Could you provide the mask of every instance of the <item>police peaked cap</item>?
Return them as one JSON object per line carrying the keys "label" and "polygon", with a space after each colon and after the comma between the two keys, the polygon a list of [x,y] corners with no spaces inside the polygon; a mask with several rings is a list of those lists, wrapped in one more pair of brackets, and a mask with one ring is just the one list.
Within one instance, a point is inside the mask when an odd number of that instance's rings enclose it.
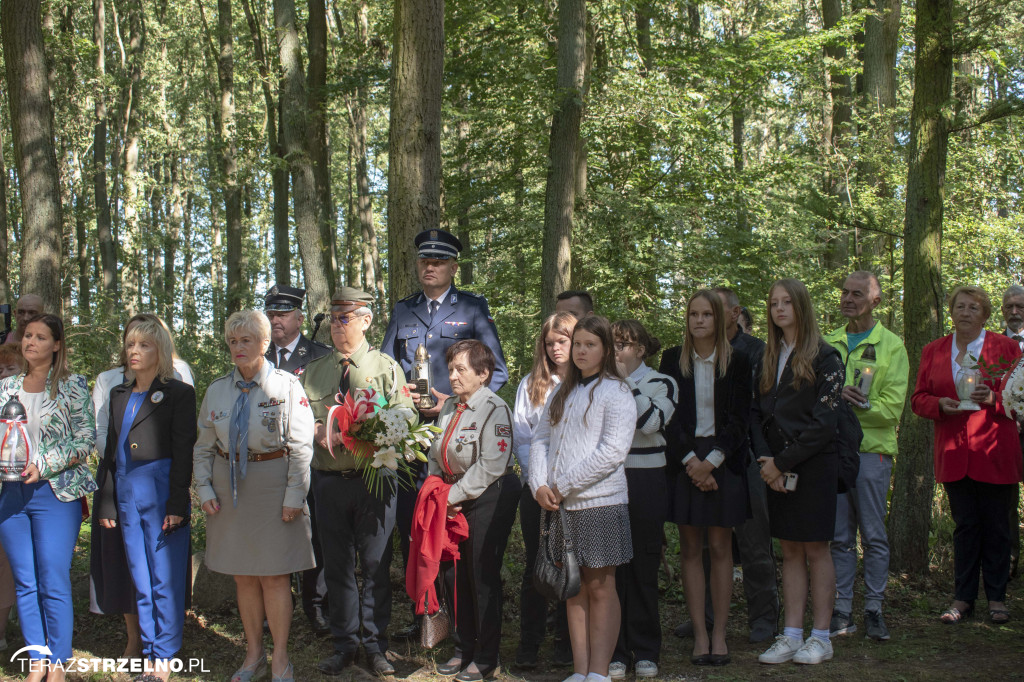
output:
{"label": "police peaked cap", "polygon": [[265,302],[265,311],[287,312],[292,310],[301,309],[306,291],[305,289],[275,284],[267,293],[264,298]]}
{"label": "police peaked cap", "polygon": [[418,250],[418,258],[444,259],[456,259],[463,247],[459,239],[449,232],[442,229],[431,229],[420,232],[415,238],[415,244]]}

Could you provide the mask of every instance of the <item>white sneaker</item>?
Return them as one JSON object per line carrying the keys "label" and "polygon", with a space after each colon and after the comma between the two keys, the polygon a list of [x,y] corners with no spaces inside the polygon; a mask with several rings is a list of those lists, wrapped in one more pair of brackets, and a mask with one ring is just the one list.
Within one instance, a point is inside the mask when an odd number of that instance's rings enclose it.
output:
{"label": "white sneaker", "polygon": [[657,677],[658,673],[658,666],[655,662],[647,660],[642,660],[637,662],[635,668],[636,676],[639,678],[648,678]]}
{"label": "white sneaker", "polygon": [[758,659],[760,663],[769,664],[778,664],[787,662],[793,659],[798,650],[801,650],[804,644],[801,640],[795,640],[785,635],[781,634],[776,636],[775,641],[769,649],[760,655]]}
{"label": "white sneaker", "polygon": [[833,647],[830,641],[823,640],[816,637],[809,637],[795,654],[792,659],[794,663],[801,664],[817,664],[833,659]]}
{"label": "white sneaker", "polygon": [[619,662],[611,662],[609,666],[609,677],[613,680],[620,680],[625,679],[627,672],[627,668],[626,664]]}
{"label": "white sneaker", "polygon": [[562,681],[564,682],[583,682],[587,677],[579,673],[574,673]]}
{"label": "white sneaker", "polygon": [[611,678],[604,676],[602,676],[596,673],[591,672],[585,677],[585,682],[607,682]]}

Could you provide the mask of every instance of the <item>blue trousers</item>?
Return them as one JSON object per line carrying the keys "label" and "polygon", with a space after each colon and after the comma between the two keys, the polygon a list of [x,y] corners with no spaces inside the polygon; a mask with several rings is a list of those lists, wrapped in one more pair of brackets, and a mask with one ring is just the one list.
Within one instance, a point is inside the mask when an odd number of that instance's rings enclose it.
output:
{"label": "blue trousers", "polygon": [[189,541],[189,527],[184,527],[169,535],[164,534],[162,528],[169,491],[170,458],[135,464],[128,473],[118,475],[117,487],[118,521],[121,527],[129,568],[135,585],[143,657],[152,660],[172,659],[181,648],[183,634]]}
{"label": "blue trousers", "polygon": [[48,481],[41,481],[33,484],[4,483],[0,492],[0,540],[6,549],[16,586],[18,615],[25,644],[50,647],[51,655],[30,650],[29,656],[34,659],[48,659],[55,663],[67,660],[72,656],[73,611],[70,572],[71,562],[82,519],[80,501],[63,502],[57,499]]}

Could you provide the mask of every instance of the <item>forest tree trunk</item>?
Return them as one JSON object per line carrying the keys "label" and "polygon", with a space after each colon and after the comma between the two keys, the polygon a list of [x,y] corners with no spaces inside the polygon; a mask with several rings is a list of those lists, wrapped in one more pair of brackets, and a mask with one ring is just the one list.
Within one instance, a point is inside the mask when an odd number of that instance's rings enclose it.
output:
{"label": "forest tree trunk", "polygon": [[307,102],[305,77],[302,64],[294,0],[274,0],[274,13],[281,72],[281,111],[282,133],[281,140],[285,159],[291,172],[294,202],[295,225],[307,294],[308,310],[313,313],[327,311],[331,293],[328,289],[330,279],[327,269],[327,244],[322,243],[319,220],[322,214],[318,198],[312,160],[307,145]]}
{"label": "forest tree trunk", "polygon": [[441,116],[444,51],[444,0],[396,0],[394,10],[394,37],[393,42],[389,136],[390,148],[387,213],[388,217],[389,291],[391,304],[418,289],[414,236],[423,229],[437,229],[440,224],[441,158]]}
{"label": "forest tree trunk", "polygon": [[45,311],[61,314],[61,271],[62,210],[60,199],[48,83],[39,0],[3,0],[0,4],[0,34],[4,52],[15,164],[18,172],[19,192],[23,215],[22,251],[20,273],[20,295],[35,293],[43,299]]}
{"label": "forest tree trunk", "polygon": [[[916,6],[914,92],[911,121],[904,242],[904,337],[911,364],[910,387],[916,384],[917,363],[923,347],[943,334],[944,293],[941,278],[941,250],[944,192],[949,126],[944,110],[951,93],[953,62],[953,0],[919,0]],[[892,547],[891,566],[893,571],[925,574],[928,569],[928,544],[934,487],[933,464],[933,423],[912,414],[908,400],[899,437],[900,456],[896,460],[889,530]]]}
{"label": "forest tree trunk", "polygon": [[218,25],[219,51],[217,62],[220,97],[219,135],[220,139],[220,159],[224,185],[225,223],[227,259],[227,315],[242,309],[243,305],[250,297],[243,275],[246,270],[242,234],[241,189],[237,177],[237,146],[234,121],[235,105],[234,101],[233,28],[231,0],[218,0]]}
{"label": "forest tree trunk", "polygon": [[572,233],[573,229],[580,127],[583,115],[583,92],[586,68],[586,0],[558,0],[558,56],[554,113],[552,120],[549,148],[549,161],[546,185],[542,256],[541,309],[543,318],[553,312],[556,295],[570,287]]}

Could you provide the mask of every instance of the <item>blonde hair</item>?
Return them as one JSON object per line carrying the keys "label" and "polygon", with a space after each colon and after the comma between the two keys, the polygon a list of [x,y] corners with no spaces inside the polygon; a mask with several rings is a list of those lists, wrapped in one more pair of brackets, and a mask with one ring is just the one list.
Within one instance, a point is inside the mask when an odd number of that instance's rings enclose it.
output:
{"label": "blonde hair", "polygon": [[804,382],[815,382],[814,363],[818,355],[821,338],[808,290],[800,280],[785,278],[776,281],[769,290],[766,301],[768,333],[762,366],[759,387],[762,394],[768,393],[775,384],[778,373],[778,365],[783,339],[783,331],[776,324],[771,314],[771,297],[776,288],[781,288],[790,296],[795,318],[797,334],[794,348],[790,356],[790,361],[793,373],[793,387],[799,389]]}
{"label": "blonde hair", "polygon": [[725,376],[731,359],[732,347],[727,336],[724,306],[720,296],[710,289],[701,289],[693,294],[687,301],[686,312],[686,327],[684,331],[682,349],[680,356],[679,365],[682,376],[689,377],[693,374],[693,365],[694,343],[692,333],[689,327],[689,318],[690,310],[694,301],[699,298],[703,299],[708,302],[712,309],[714,323],[715,367],[720,378]]}
{"label": "blonde hair", "polygon": [[991,315],[992,307],[990,298],[986,291],[980,286],[966,285],[962,285],[956,287],[949,296],[948,303],[948,309],[951,316],[953,314],[953,310],[957,297],[962,294],[973,298],[981,305],[986,322]]}
{"label": "blonde hair", "polygon": [[236,336],[240,333],[249,333],[255,336],[264,346],[264,352],[271,337],[271,325],[268,318],[262,311],[252,310],[234,312],[226,321],[224,338],[227,342],[232,336]]}
{"label": "blonde hair", "polygon": [[[138,321],[132,325],[126,336],[124,345],[126,355],[128,344],[136,341],[147,340],[153,342],[158,352],[157,375],[164,382],[174,377],[173,360],[173,343],[169,333],[162,325],[153,320]],[[135,378],[135,374],[126,363],[124,370],[126,382],[132,382]]]}
{"label": "blonde hair", "polygon": [[552,376],[557,374],[557,367],[547,354],[546,347],[546,337],[553,332],[571,340],[574,327],[577,323],[577,319],[572,313],[564,312],[559,312],[548,316],[543,323],[541,331],[536,340],[534,359],[527,385],[527,392],[530,403],[536,407],[543,405],[553,382]]}
{"label": "blonde hair", "polygon": [[129,329],[140,322],[152,322],[157,324],[162,327],[170,340],[170,354],[171,360],[179,359],[173,339],[173,333],[163,319],[156,315],[151,313],[139,313],[130,318],[126,324],[122,336],[122,345],[117,366],[120,367],[127,367],[127,363],[126,346]]}

